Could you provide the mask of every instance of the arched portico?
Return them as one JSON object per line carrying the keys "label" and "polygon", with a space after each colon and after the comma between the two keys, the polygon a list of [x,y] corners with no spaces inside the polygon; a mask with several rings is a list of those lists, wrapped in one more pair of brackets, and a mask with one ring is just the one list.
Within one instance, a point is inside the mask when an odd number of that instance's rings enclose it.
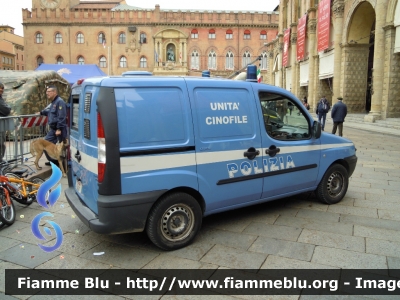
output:
{"label": "arched portico", "polygon": [[343,37],[342,61],[344,61],[342,75],[341,93],[345,100],[350,112],[368,112],[371,108],[371,98],[373,91],[372,87],[373,81],[373,74],[372,74],[374,58],[374,38],[376,22],[376,18],[375,9],[369,1],[360,1],[348,14],[345,26],[345,33]]}

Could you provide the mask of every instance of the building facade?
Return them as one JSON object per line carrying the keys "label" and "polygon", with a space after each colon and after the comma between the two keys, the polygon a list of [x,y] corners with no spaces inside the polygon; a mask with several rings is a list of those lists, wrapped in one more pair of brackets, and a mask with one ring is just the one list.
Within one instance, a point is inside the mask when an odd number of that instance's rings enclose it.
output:
{"label": "building facade", "polygon": [[373,122],[378,119],[395,118],[400,117],[400,4],[398,0],[281,0],[279,7],[280,16],[278,37],[267,45],[271,67],[269,71],[270,83],[281,86],[291,91],[299,97],[307,96],[313,110],[318,100],[324,95],[334,105],[338,96],[342,96],[350,112],[359,113],[368,113],[365,117],[365,121]]}
{"label": "building facade", "polygon": [[117,75],[129,70],[139,70],[150,71],[158,75],[197,75],[203,70],[209,70],[213,76],[227,76],[253,62],[260,64],[264,81],[267,81],[268,58],[266,44],[274,40],[278,32],[279,12],[260,12],[169,10],[162,10],[158,4],[152,9],[144,9],[127,5],[125,1],[117,0],[82,1],[76,0],[32,0],[32,10],[23,9],[23,19],[25,47],[31,49],[27,55],[27,69],[34,69],[42,63],[97,64],[106,74]]}
{"label": "building facade", "polygon": [[14,28],[10,26],[0,26],[0,70],[25,70],[24,45],[24,38],[14,34]]}

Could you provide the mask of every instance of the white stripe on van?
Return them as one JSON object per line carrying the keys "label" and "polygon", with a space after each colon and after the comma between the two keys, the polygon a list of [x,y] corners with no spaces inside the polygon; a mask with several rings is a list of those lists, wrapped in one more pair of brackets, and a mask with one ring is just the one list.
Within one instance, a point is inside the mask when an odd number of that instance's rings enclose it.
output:
{"label": "white stripe on van", "polygon": [[[235,150],[231,151],[203,152],[184,154],[147,155],[140,156],[124,157],[120,157],[121,167],[121,173],[145,172],[166,169],[183,167],[196,165],[196,157],[197,159],[197,164],[208,164],[222,162],[228,162],[233,160],[246,159],[243,154],[244,154],[245,150]],[[302,146],[280,147],[281,150],[279,154],[285,154],[312,151],[325,149],[349,147],[354,145],[351,143],[345,143],[341,144],[314,145]],[[267,148],[263,148],[261,151],[264,153]]]}
{"label": "white stripe on van", "polygon": [[71,145],[70,146],[71,160],[75,161],[85,169],[95,174],[98,174],[98,162],[97,158],[91,156],[86,154],[82,151],[79,151],[79,152],[81,156],[81,160],[79,163],[78,161],[75,157],[75,155],[77,152],[77,148],[76,148]]}
{"label": "white stripe on van", "polygon": [[135,156],[127,157],[121,157],[120,160],[121,169],[121,173],[126,173],[137,172],[150,171],[164,169],[176,168],[196,165],[196,158],[195,153],[189,153],[187,154],[176,154],[154,155]]}
{"label": "white stripe on van", "polygon": [[[298,146],[284,147],[280,147],[281,151],[280,150],[279,154],[285,154],[302,152],[311,151],[322,150],[336,148],[336,149],[340,148],[344,148],[353,146],[353,143],[341,143],[339,144],[331,144],[319,145],[321,144],[315,145]],[[265,154],[265,150],[269,148],[263,148],[262,152]]]}

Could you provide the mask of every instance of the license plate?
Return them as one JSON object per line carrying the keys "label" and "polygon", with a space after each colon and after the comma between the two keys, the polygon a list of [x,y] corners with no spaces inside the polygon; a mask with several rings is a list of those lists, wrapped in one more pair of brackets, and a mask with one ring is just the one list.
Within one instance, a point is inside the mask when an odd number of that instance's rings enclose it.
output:
{"label": "license plate", "polygon": [[76,181],[76,189],[78,193],[82,193],[82,185],[81,181],[77,180],[79,181]]}

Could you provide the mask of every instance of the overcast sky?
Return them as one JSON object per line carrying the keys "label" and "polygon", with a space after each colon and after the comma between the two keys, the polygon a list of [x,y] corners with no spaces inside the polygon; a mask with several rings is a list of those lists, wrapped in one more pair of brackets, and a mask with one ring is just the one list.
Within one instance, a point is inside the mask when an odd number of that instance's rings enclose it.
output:
{"label": "overcast sky", "polygon": [[[144,1],[130,0],[126,0],[127,4],[134,6],[154,9],[155,5],[159,4],[161,9],[189,9],[212,10],[237,10],[241,11],[245,10],[256,11],[271,11],[279,4],[279,0],[263,0],[237,1],[229,1],[213,0],[203,0],[196,2],[181,0],[148,0]],[[4,25],[8,25],[15,28],[15,34],[23,36],[22,21],[22,8],[27,8],[30,10],[32,6],[32,0],[14,0],[10,2],[6,0],[1,0],[2,5],[0,9],[0,24]],[[144,4],[139,4],[139,2]]]}

